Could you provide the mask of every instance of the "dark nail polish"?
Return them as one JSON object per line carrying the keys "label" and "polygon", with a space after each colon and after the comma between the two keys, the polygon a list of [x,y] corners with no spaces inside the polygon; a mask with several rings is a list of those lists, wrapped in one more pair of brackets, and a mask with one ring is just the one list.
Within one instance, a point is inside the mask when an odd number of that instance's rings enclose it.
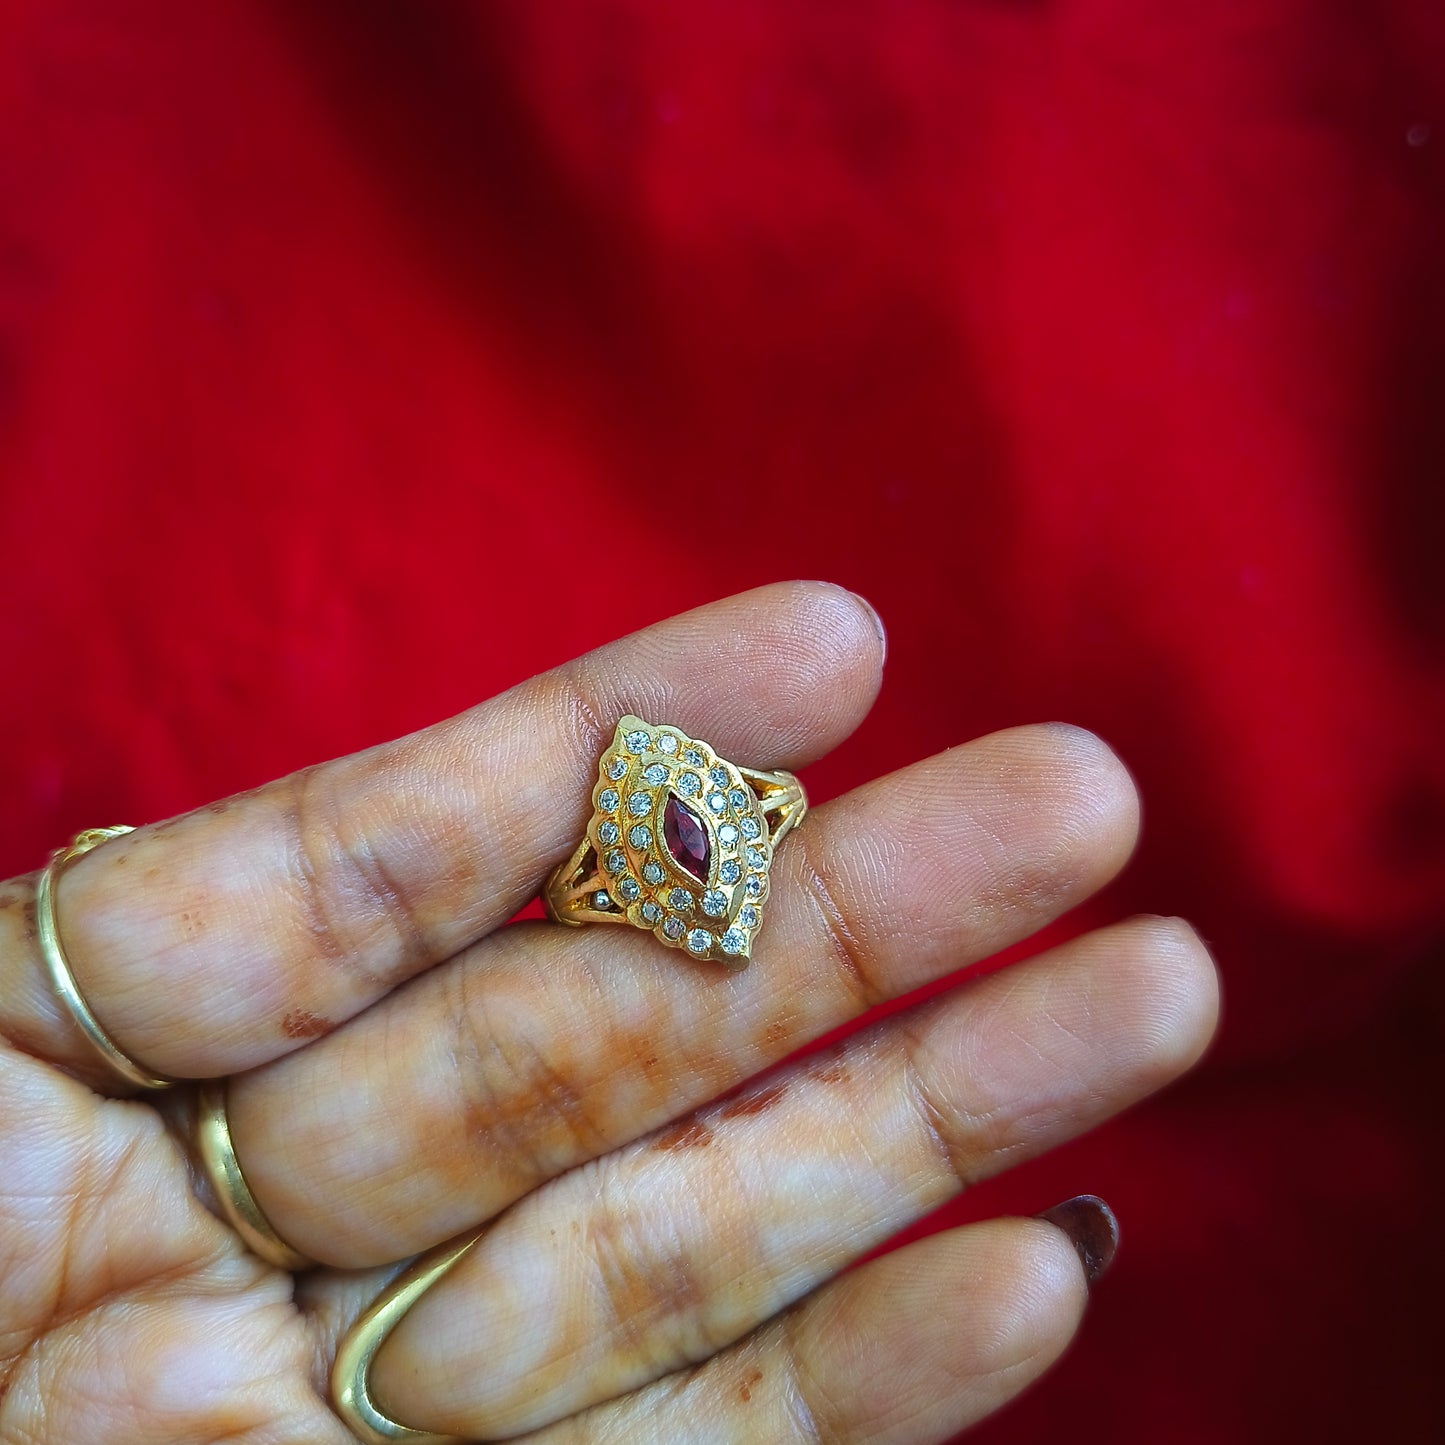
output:
{"label": "dark nail polish", "polygon": [[1092,1285],[1108,1270],[1116,1253],[1120,1237],[1117,1219],[1106,1202],[1094,1195],[1080,1195],[1063,1202],[1036,1216],[1056,1226],[1066,1234],[1080,1257],[1088,1282]]}

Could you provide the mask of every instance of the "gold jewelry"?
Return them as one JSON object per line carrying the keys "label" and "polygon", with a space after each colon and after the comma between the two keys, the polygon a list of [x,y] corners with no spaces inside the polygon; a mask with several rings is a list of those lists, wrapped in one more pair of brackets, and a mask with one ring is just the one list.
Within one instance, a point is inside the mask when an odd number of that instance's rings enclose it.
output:
{"label": "gold jewelry", "polygon": [[55,907],[55,883],[66,865],[106,841],[134,831],[130,826],[117,826],[84,830],[66,847],[55,851],[39,876],[36,891],[37,928],[40,951],[45,962],[53,989],[73,1020],[111,1069],[125,1081],[142,1088],[156,1090],[168,1088],[177,1081],[163,1075],[149,1073],[121,1050],[107,1034],[87,1004],[73,975],[60,940]]}
{"label": "gold jewelry", "polygon": [[245,1179],[235,1152],[226,1111],[225,1083],[217,1081],[203,1084],[198,1092],[195,1138],[200,1159],[218,1204],[228,1221],[252,1252],[267,1263],[289,1271],[309,1269],[315,1262],[294,1249],[281,1238],[255,1199]]}
{"label": "gold jewelry", "polygon": [[404,1441],[411,1445],[464,1445],[463,1438],[416,1430],[390,1419],[377,1408],[370,1395],[369,1374],[376,1353],[415,1302],[469,1252],[485,1231],[478,1231],[459,1241],[449,1242],[420,1257],[385,1288],[360,1315],[340,1344],[331,1373],[332,1402],[344,1422],[366,1445],[393,1445]]}
{"label": "gold jewelry", "polygon": [[803,819],[808,805],[800,782],[790,771],[764,772],[738,767],[717,756],[712,748],[670,726],[658,726],[624,715],[599,763],[599,780],[592,792],[593,814],[579,848],[549,876],[542,895],[552,920],[572,926],[600,922],[629,924],[649,931],[665,944],[737,969],[747,966],[754,937],[760,928],[774,851],[786,833]]}

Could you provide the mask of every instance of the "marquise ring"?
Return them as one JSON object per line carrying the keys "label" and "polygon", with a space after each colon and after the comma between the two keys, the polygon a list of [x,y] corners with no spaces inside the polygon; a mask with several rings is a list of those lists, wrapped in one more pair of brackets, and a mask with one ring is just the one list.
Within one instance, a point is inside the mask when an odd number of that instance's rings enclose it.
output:
{"label": "marquise ring", "polygon": [[618,721],[612,741],[600,757],[587,832],[570,857],[551,873],[542,894],[549,917],[562,924],[623,923],[651,932],[662,944],[735,969],[745,967],[763,920],[774,850],[807,813],[807,799],[798,778],[788,771],[766,772],[740,767],[719,756],[711,746],[669,725],[656,725],[630,714]]}

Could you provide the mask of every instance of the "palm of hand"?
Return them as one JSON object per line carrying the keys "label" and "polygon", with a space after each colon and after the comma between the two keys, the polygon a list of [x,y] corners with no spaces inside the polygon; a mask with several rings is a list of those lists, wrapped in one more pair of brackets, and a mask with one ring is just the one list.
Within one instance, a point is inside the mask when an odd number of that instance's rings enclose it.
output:
{"label": "palm of hand", "polygon": [[26,879],[0,899],[0,1438],[7,1442],[345,1442],[353,1438],[326,1404],[326,1376],[338,1337],[402,1257],[491,1219],[479,1247],[414,1308],[377,1360],[374,1389],[396,1418],[426,1429],[558,1441],[940,1440],[1016,1393],[1062,1350],[1081,1317],[1085,1281],[1067,1242],[1051,1225],[1012,1219],[950,1231],[828,1283],[853,1258],[966,1183],[1077,1133],[1178,1074],[1208,1041],[1216,1002],[1208,958],[1183,926],[1145,919],[1098,932],[904,1013],[721,1101],[717,1097],[859,1011],[1026,935],[1108,879],[1133,845],[1134,797],[1122,770],[1096,742],[1067,729],[1019,729],[924,762],[819,809],[778,854],[769,924],[753,968],[736,976],[699,969],[628,929],[497,928],[580,831],[603,722],[657,695],[727,753],[766,766],[805,763],[853,729],[876,689],[880,651],[865,614],[847,594],[814,585],[765,589],[656,627],[416,737],[119,841],[77,865],[61,898],[71,956],[88,964],[86,995],[128,1053],[186,1078],[231,1075],[231,1120],[248,1180],[284,1237],[327,1266],[294,1278],[259,1263],[198,1199],[185,1150],[186,1093],[153,1104],[107,1098],[53,1065],[109,1088],[38,979]]}

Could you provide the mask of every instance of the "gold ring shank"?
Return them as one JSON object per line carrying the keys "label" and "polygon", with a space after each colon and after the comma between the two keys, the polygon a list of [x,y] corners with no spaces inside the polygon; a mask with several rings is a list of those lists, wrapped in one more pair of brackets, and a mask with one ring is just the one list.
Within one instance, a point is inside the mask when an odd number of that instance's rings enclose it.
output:
{"label": "gold ring shank", "polygon": [[124,1053],[105,1032],[81,993],[61,944],[55,906],[56,883],[65,866],[102,843],[135,830],[127,825],[84,830],[66,847],[55,851],[39,876],[36,892],[37,931],[40,950],[54,991],[81,1032],[112,1071],[126,1082],[147,1090],[162,1090],[178,1082],[170,1077],[150,1073]]}
{"label": "gold ring shank", "polygon": [[369,1376],[374,1357],[413,1304],[464,1257],[481,1238],[482,1230],[460,1240],[449,1242],[424,1255],[389,1284],[362,1313],[342,1341],[335,1358],[331,1378],[333,1401],[343,1421],[365,1445],[394,1445],[404,1441],[411,1445],[465,1445],[463,1438],[412,1429],[389,1418],[376,1405],[370,1393]]}
{"label": "gold ring shank", "polygon": [[255,1199],[243,1175],[234,1148],[227,1115],[224,1083],[214,1082],[203,1085],[198,1094],[196,1133],[197,1150],[219,1206],[229,1222],[253,1253],[268,1263],[288,1271],[298,1271],[311,1267],[315,1262],[294,1249],[281,1238]]}

